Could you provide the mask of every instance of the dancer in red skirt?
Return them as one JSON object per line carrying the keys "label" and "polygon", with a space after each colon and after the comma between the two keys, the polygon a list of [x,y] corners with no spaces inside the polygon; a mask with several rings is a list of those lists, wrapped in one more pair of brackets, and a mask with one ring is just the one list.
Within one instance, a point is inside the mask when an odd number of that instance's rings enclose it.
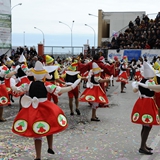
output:
{"label": "dancer in red skirt", "polygon": [[9,72],[11,71],[8,69],[8,66],[7,68],[1,60],[0,63],[0,122],[4,122],[7,120],[3,118],[3,106],[7,106],[9,103],[9,96],[8,92],[5,82],[6,79],[10,80],[9,79],[15,74],[17,73],[14,71]]}
{"label": "dancer in red skirt", "polygon": [[41,158],[41,153],[42,139],[41,137],[47,136],[48,148],[48,153],[53,154],[54,154],[52,147],[53,138],[53,134],[60,132],[66,129],[68,125],[67,120],[61,108],[52,102],[48,100],[47,99],[47,94],[48,92],[54,94],[61,94],[65,92],[67,92],[73,89],[79,84],[81,79],[78,80],[70,86],[61,88],[61,87],[55,85],[45,81],[46,78],[51,78],[51,77],[48,73],[44,68],[44,67],[40,61],[35,62],[35,68],[30,71],[34,74],[33,75],[35,80],[29,84],[25,83],[20,86],[21,87],[12,86],[12,89],[16,92],[28,92],[28,95],[24,95],[21,100],[22,109],[20,111],[15,118],[13,124],[12,131],[16,134],[27,137],[32,137],[34,138],[36,154],[36,159],[34,160],[40,160]]}
{"label": "dancer in red skirt", "polygon": [[128,77],[127,73],[128,65],[128,61],[126,56],[124,56],[122,62],[120,66],[120,72],[118,76],[116,81],[119,82],[121,82],[121,93],[125,93],[124,90],[125,86],[128,82]]}
{"label": "dancer in red skirt", "polygon": [[[53,84],[58,85],[55,83],[59,82],[57,83],[63,83],[61,84],[65,85],[65,82],[61,80],[58,72],[58,66],[53,64],[54,63],[54,59],[50,56],[48,55],[44,56],[46,57],[46,66],[50,66],[54,67],[54,70],[51,72],[48,73],[53,77],[50,79],[46,79],[46,81],[48,81]],[[58,96],[54,95],[55,94],[48,93],[47,97],[49,98],[47,99],[51,101],[52,99],[54,103],[57,104],[58,104]]]}
{"label": "dancer in red skirt", "polygon": [[134,123],[138,124],[142,124],[141,137],[141,143],[139,151],[141,153],[149,155],[154,154],[150,151],[152,151],[152,148],[148,147],[146,143],[150,132],[152,128],[152,125],[160,125],[160,119],[158,113],[158,108],[153,98],[155,93],[154,91],[147,88],[146,86],[154,86],[155,84],[155,83],[152,78],[156,75],[155,74],[154,70],[151,65],[146,62],[144,62],[143,65],[144,70],[143,73],[143,77],[144,77],[140,82],[133,82],[133,84],[136,83],[140,85],[136,87],[136,86],[133,87],[133,91],[135,92],[139,91],[140,95],[140,96],[134,105],[131,116],[131,121]]}
{"label": "dancer in red skirt", "polygon": [[100,83],[103,83],[109,80],[105,79],[102,79],[101,76],[101,72],[103,72],[103,70],[96,64],[98,63],[93,62],[92,65],[92,71],[91,69],[88,78],[87,87],[81,95],[79,99],[79,101],[85,102],[89,102],[91,104],[92,108],[92,114],[91,121],[100,121],[96,114],[96,111],[99,105],[99,103],[106,104],[109,102],[107,97],[105,93],[102,88],[101,89]]}
{"label": "dancer in red skirt", "polygon": [[115,67],[114,72],[114,77],[117,77],[119,75],[120,69],[120,63],[121,65],[120,61],[119,61],[117,56],[115,56],[114,59],[114,63]]}
{"label": "dancer in red skirt", "polygon": [[142,74],[144,73],[142,73],[143,69],[143,59],[139,58],[139,60],[137,62],[137,66],[135,72],[135,76],[134,77],[135,81],[139,81],[138,82],[142,80],[143,78]]}

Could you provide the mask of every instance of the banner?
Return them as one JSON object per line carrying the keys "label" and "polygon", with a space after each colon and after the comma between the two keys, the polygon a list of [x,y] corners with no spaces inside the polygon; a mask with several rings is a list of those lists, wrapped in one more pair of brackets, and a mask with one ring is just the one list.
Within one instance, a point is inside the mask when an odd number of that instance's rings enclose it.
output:
{"label": "banner", "polygon": [[9,0],[0,0],[0,6],[1,4],[0,11],[0,36],[1,34],[0,39],[0,55],[7,53],[7,51],[11,49],[11,1]]}
{"label": "banner", "polygon": [[160,50],[158,49],[154,49],[150,50],[148,49],[146,50],[142,50],[142,58],[146,57],[148,61],[152,62],[153,58],[156,57],[160,56]]}
{"label": "banner", "polygon": [[119,51],[115,50],[108,50],[108,59],[110,59],[114,60],[115,55],[116,56],[116,58],[117,56],[120,61],[123,57],[123,52],[125,51],[121,50]]}
{"label": "banner", "polygon": [[141,58],[141,50],[124,50],[124,54],[123,55],[128,57],[128,61],[131,61],[133,58],[137,60],[139,59],[140,56]]}

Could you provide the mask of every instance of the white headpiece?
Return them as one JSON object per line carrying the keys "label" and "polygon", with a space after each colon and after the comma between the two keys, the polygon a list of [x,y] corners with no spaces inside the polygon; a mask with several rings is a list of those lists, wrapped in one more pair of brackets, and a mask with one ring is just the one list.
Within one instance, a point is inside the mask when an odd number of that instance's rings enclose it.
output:
{"label": "white headpiece", "polygon": [[93,62],[92,64],[92,68],[93,74],[97,74],[101,72],[103,72],[103,70],[96,64],[98,63]]}
{"label": "white headpiece", "polygon": [[47,69],[46,71],[43,65],[40,61],[38,61],[35,63],[35,67],[30,70],[37,81],[38,80],[43,80],[41,79],[46,78],[50,79],[53,78],[49,75]]}
{"label": "white headpiece", "polygon": [[24,53],[22,53],[18,61],[21,63],[24,62],[26,62],[26,59],[24,55],[22,54]]}
{"label": "white headpiece", "polygon": [[156,75],[154,70],[152,66],[147,62],[144,61],[143,64],[143,74],[144,78],[148,79],[151,78],[152,78]]}

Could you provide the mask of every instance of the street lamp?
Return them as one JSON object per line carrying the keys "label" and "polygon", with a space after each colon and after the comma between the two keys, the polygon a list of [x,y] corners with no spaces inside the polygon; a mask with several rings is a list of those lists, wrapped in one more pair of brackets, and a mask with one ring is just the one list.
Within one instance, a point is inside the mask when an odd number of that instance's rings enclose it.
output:
{"label": "street lamp", "polygon": [[[11,29],[10,33],[11,39],[11,47],[12,45],[12,12],[11,15]],[[22,3],[19,3],[15,5],[16,6],[11,7],[11,11],[17,6],[22,5]]]}
{"label": "street lamp", "polygon": [[45,43],[44,34],[42,30],[36,27],[33,27],[36,29],[42,32],[43,36],[43,47]]}
{"label": "street lamp", "polygon": [[94,32],[94,49],[95,47],[95,36],[96,34],[94,29],[90,26],[86,24],[84,25],[87,26],[91,28]]}
{"label": "street lamp", "polygon": [[22,3],[20,3],[16,5],[11,8],[11,10],[15,7],[19,5],[22,5]]}
{"label": "street lamp", "polygon": [[95,15],[89,13],[88,15],[96,17],[97,17],[99,16]]}
{"label": "street lamp", "polygon": [[72,53],[73,55],[73,50],[72,37],[72,32],[73,28],[74,20],[72,22],[72,26],[71,27],[65,23],[64,23],[60,21],[58,22],[61,23],[67,26],[67,28],[68,26],[71,31],[71,45]]}

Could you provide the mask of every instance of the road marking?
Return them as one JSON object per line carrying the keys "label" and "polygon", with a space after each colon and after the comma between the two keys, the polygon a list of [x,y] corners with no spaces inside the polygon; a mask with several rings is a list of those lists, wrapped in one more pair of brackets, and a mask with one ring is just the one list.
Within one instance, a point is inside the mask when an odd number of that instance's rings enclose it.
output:
{"label": "road marking", "polygon": [[[156,137],[152,143],[151,144],[151,148],[154,150],[157,146],[160,141],[160,129]],[[152,156],[154,155],[145,155],[139,160],[147,160]],[[153,154],[154,154],[154,153],[153,152]]]}

